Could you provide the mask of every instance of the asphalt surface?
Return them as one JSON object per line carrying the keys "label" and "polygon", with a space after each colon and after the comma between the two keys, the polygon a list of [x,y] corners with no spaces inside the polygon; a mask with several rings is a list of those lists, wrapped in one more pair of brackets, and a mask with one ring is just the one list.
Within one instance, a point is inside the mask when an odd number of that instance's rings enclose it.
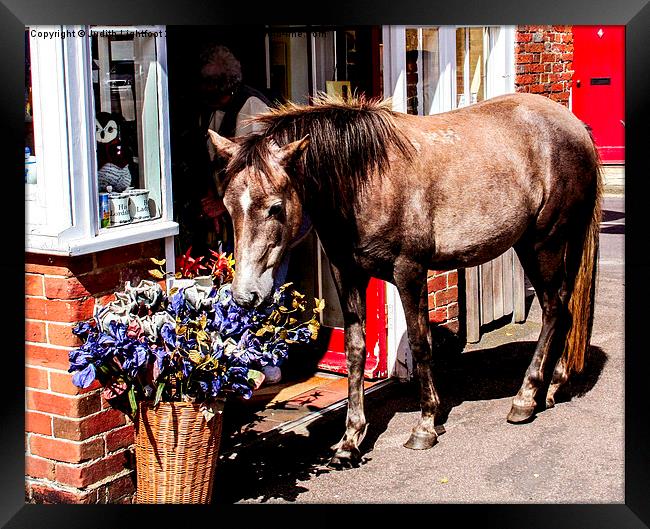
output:
{"label": "asphalt surface", "polygon": [[462,355],[451,346],[441,348],[436,368],[436,383],[443,403],[438,422],[445,430],[432,450],[410,451],[402,446],[420,415],[415,384],[399,382],[369,396],[365,407],[370,427],[361,447],[364,459],[356,469],[332,470],[326,467],[333,446],[343,433],[345,412],[312,423],[303,431],[284,433],[273,443],[245,451],[231,459],[220,461],[217,471],[214,502],[219,503],[547,503],[624,503],[624,199],[622,195],[605,197],[594,331],[585,369],[560,392],[554,409],[542,411],[529,424],[513,425],[506,422],[512,396],[516,393],[533,352],[541,326],[541,309],[532,291],[528,292],[529,313],[525,324],[507,324],[484,334],[479,343],[466,346]]}

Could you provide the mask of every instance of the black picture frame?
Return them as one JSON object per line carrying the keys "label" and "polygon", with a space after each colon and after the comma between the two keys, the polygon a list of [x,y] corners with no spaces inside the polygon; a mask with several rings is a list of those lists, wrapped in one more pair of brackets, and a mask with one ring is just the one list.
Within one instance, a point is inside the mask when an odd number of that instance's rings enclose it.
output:
{"label": "black picture frame", "polygon": [[[650,7],[647,0],[533,2],[502,0],[495,2],[418,2],[414,0],[359,2],[353,5],[331,0],[307,14],[306,2],[270,3],[254,9],[246,2],[149,0],[137,3],[120,0],[100,4],[80,0],[19,2],[6,0],[0,6],[1,77],[3,85],[1,104],[3,121],[11,139],[1,144],[3,162],[11,167],[5,173],[5,204],[22,195],[22,163],[24,26],[31,24],[225,24],[258,23],[279,24],[316,22],[320,25],[365,24],[478,24],[615,24],[626,25],[626,172],[625,331],[626,335],[625,504],[575,505],[571,504],[523,505],[518,504],[402,506],[397,520],[440,525],[445,520],[452,525],[509,528],[650,528],[650,438],[645,377],[648,372],[648,353],[644,346],[649,285],[650,261],[646,257],[648,193],[650,182],[648,167],[650,108]],[[24,236],[16,226],[21,214],[5,210],[4,248],[0,268],[4,276],[2,314],[4,335],[11,339],[3,349],[2,398],[0,428],[0,523],[9,528],[60,528],[193,527],[206,524],[240,523],[262,525],[309,523],[314,519],[307,505],[289,512],[280,508],[249,513],[225,507],[123,506],[25,505],[24,500],[24,329],[24,292],[20,278],[24,271]],[[385,516],[385,506],[340,506],[341,515],[329,506],[324,510],[332,515],[330,523],[369,524],[376,515]]]}

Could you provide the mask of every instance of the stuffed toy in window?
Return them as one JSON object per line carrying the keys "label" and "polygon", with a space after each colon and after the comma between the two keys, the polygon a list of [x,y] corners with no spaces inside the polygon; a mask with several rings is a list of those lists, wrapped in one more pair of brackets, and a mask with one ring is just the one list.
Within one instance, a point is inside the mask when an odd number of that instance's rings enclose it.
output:
{"label": "stuffed toy in window", "polygon": [[99,112],[96,117],[96,131],[98,171],[98,182],[100,191],[106,191],[106,187],[111,186],[113,192],[121,192],[131,186],[131,173],[129,167],[132,158],[130,149],[122,143],[121,132],[122,118],[120,114],[116,113]]}

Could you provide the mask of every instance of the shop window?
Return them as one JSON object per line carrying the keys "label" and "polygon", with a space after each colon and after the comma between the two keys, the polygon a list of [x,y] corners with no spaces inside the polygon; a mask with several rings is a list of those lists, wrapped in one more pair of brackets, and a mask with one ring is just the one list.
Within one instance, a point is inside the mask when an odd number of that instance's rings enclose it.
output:
{"label": "shop window", "polygon": [[407,94],[407,112],[416,115],[428,115],[432,113],[436,89],[440,78],[439,41],[438,28],[407,28],[405,32],[406,42],[406,72]]}
{"label": "shop window", "polygon": [[[171,182],[165,40],[162,27],[125,27],[105,28],[82,26],[31,26],[26,28],[25,55],[26,250],[31,252],[76,255],[172,236],[178,234],[178,224],[172,221]],[[102,215],[103,201],[108,198],[109,215]],[[113,217],[110,213],[111,199],[115,199]],[[113,198],[105,194],[110,184]],[[28,167],[33,160],[36,171]]]}
{"label": "shop window", "polygon": [[485,86],[487,58],[485,41],[486,37],[485,29],[481,27],[468,27],[456,29],[456,81],[457,107],[463,107],[485,99]]}
{"label": "shop window", "polygon": [[271,31],[269,37],[270,89],[279,94],[286,100],[290,100],[295,103],[302,104],[308,103],[311,92],[309,62],[310,53],[309,44],[310,35],[306,31],[294,30],[286,30]]}
{"label": "shop window", "polygon": [[95,112],[95,130],[97,165],[97,187],[99,195],[100,227],[105,228],[151,220],[161,216],[161,173],[159,131],[159,113],[156,40],[155,33],[131,31],[124,35],[121,29],[104,29],[96,27],[91,29],[92,71],[92,87]]}
{"label": "shop window", "polygon": [[30,41],[28,32],[25,30],[25,78],[24,101],[25,144],[25,182],[28,186],[26,195],[30,200],[33,194],[33,185],[37,183],[36,154],[34,135],[33,110],[32,93],[31,59],[30,54]]}

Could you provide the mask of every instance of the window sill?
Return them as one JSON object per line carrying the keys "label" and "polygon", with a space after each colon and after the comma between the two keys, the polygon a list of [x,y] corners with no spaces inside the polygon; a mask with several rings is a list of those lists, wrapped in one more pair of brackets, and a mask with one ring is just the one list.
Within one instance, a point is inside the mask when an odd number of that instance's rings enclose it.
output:
{"label": "window sill", "polygon": [[58,240],[59,244],[41,244],[41,239],[31,240],[27,237],[26,252],[58,255],[77,256],[130,245],[173,236],[179,234],[179,224],[173,221],[155,221],[140,224],[107,230],[92,238],[67,240]]}

